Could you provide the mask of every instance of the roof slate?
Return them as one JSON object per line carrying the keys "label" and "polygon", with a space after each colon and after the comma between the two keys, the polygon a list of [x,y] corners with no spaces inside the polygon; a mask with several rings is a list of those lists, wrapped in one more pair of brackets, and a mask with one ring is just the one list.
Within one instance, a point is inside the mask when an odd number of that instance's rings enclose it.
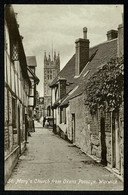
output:
{"label": "roof slate", "polygon": [[[66,87],[67,98],[66,96],[65,100],[59,105],[62,106],[63,106],[69,102],[69,100],[81,94],[82,94],[86,87],[86,83],[89,77],[96,72],[98,67],[110,61],[111,58],[113,58],[117,57],[117,39],[113,39],[113,40],[102,43],[91,48],[90,48],[89,52],[89,56],[90,60],[85,66],[79,77],[74,78],[75,74],[75,53],[66,65],[59,73],[57,76],[50,85],[51,87],[55,85],[58,79],[58,77],[63,77],[67,79],[67,83],[70,85]],[[68,95],[70,91],[75,88],[78,84],[80,86],[70,95]]]}
{"label": "roof slate", "polygon": [[36,67],[37,66],[36,57],[34,56],[28,56],[26,57],[27,63],[28,66],[32,66]]}

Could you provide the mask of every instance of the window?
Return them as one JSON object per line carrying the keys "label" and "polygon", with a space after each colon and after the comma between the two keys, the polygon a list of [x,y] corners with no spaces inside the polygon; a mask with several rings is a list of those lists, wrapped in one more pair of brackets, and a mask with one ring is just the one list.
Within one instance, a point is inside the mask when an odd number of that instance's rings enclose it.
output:
{"label": "window", "polygon": [[13,96],[12,98],[12,124],[13,128],[16,128],[16,100]]}
{"label": "window", "polygon": [[66,108],[60,108],[60,123],[62,123],[66,124]]}
{"label": "window", "polygon": [[19,51],[18,42],[16,42],[12,41],[11,44],[11,60],[14,61],[18,61],[19,59]]}
{"label": "window", "polygon": [[33,89],[31,87],[29,90],[29,96],[33,96]]}
{"label": "window", "polygon": [[50,79],[52,79],[52,75],[50,75]]}

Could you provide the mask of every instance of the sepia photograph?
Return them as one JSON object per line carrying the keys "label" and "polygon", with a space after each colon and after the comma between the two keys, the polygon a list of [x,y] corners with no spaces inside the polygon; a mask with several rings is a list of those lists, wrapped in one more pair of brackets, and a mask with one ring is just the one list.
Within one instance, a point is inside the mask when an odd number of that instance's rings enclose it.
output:
{"label": "sepia photograph", "polygon": [[5,4],[4,7],[4,191],[38,191],[124,191],[124,4]]}

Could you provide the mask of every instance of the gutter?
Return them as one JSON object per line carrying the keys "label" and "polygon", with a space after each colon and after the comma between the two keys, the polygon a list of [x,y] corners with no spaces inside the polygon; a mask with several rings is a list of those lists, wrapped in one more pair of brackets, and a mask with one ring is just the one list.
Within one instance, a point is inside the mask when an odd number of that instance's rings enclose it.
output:
{"label": "gutter", "polygon": [[32,86],[34,86],[34,85],[39,83],[40,81],[36,75],[34,74],[32,70],[30,70],[27,66],[27,69],[31,74],[33,76],[34,80],[36,80]]}

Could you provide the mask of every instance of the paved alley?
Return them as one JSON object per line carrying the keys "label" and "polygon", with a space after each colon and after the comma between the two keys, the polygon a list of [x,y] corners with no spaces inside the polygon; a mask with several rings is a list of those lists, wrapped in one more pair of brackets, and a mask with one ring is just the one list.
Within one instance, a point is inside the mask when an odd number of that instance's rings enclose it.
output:
{"label": "paved alley", "polygon": [[27,145],[27,149],[23,155],[20,158],[17,165],[14,170],[11,177],[5,187],[5,190],[90,190],[123,190],[123,184],[120,180],[107,170],[103,166],[98,164],[93,160],[89,157],[80,151],[79,149],[68,142],[62,139],[57,135],[52,132],[52,129],[42,128],[42,124],[35,122],[36,127],[36,131],[30,135],[33,135],[28,139],[29,143]]}

